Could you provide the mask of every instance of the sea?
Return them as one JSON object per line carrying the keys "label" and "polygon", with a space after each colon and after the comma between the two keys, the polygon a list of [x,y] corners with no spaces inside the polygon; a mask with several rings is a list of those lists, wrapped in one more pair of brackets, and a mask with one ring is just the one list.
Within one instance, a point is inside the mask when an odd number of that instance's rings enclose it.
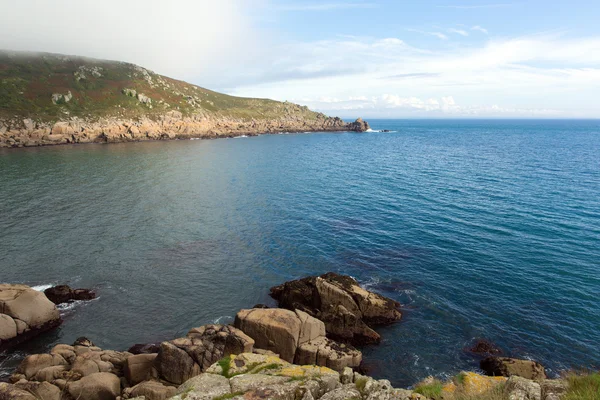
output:
{"label": "sea", "polygon": [[0,356],[0,374],[5,378],[25,355],[85,336],[104,349],[124,350],[136,343],[156,342],[184,336],[190,328],[212,323],[231,323],[237,311],[261,303],[276,305],[268,295],[270,287],[293,279],[332,271],[353,276],[365,287],[402,303],[403,320],[378,330],[384,340],[378,345],[363,347],[364,367],[375,377],[388,379],[397,387],[407,387],[430,375],[444,379],[464,370],[478,371],[479,357],[466,350],[477,338],[491,341],[510,356],[537,360],[546,366],[549,376],[570,368],[600,368],[600,120],[370,120],[372,131],[361,133],[284,133],[231,139],[162,141],[114,144],[93,144],[0,150],[0,282],[29,284],[40,290],[57,283],[96,290],[98,299],[61,306],[64,325]]}

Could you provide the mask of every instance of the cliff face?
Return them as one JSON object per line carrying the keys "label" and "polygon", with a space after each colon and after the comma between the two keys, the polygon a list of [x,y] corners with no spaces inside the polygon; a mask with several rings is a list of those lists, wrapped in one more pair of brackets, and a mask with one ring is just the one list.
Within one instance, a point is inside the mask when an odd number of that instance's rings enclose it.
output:
{"label": "cliff face", "polygon": [[348,124],[337,118],[332,118],[292,103],[260,99],[233,97],[163,76],[132,64],[50,54],[35,54],[0,51],[0,147],[20,147],[69,143],[110,142],[201,137],[217,137],[280,132],[367,130],[369,125],[361,120]]}

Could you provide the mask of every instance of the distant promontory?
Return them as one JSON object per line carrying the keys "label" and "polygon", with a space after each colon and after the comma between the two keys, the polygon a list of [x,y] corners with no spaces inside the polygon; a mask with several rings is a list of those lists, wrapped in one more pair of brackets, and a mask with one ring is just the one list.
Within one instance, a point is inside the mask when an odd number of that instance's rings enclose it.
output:
{"label": "distant promontory", "polygon": [[157,74],[134,64],[54,54],[0,51],[0,147],[21,147],[73,143],[86,143],[119,142],[170,139],[212,138],[284,132],[345,131],[363,132],[369,129],[368,123],[360,119],[348,124],[338,117],[330,117],[293,103],[270,100],[229,96]]}

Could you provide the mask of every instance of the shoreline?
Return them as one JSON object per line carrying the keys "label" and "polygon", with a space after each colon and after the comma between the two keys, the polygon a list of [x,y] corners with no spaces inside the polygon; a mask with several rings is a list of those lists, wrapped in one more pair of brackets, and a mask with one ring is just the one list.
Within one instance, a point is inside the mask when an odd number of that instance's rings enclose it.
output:
{"label": "shoreline", "polygon": [[287,118],[267,120],[216,118],[199,114],[184,118],[181,112],[171,111],[154,120],[146,117],[135,120],[122,120],[109,118],[92,121],[76,118],[51,123],[37,122],[30,119],[4,121],[0,119],[0,148],[15,148],[92,143],[119,143],[148,141],[231,138],[243,136],[257,136],[266,134],[314,132],[365,132],[370,129],[369,124],[360,118],[353,122],[347,123],[337,117],[322,117],[311,120],[299,118]]}

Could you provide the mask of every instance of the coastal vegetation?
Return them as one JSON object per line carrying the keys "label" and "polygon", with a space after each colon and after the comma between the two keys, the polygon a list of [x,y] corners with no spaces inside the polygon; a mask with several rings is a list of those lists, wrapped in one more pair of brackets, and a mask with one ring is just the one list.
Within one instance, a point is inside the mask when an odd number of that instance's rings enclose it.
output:
{"label": "coastal vegetation", "polygon": [[134,64],[44,53],[39,54],[0,51],[0,147],[19,147],[70,143],[113,142],[165,139],[234,136],[289,131],[366,131],[370,126],[361,120],[350,124],[296,104],[265,99],[234,97],[161,75]]}

